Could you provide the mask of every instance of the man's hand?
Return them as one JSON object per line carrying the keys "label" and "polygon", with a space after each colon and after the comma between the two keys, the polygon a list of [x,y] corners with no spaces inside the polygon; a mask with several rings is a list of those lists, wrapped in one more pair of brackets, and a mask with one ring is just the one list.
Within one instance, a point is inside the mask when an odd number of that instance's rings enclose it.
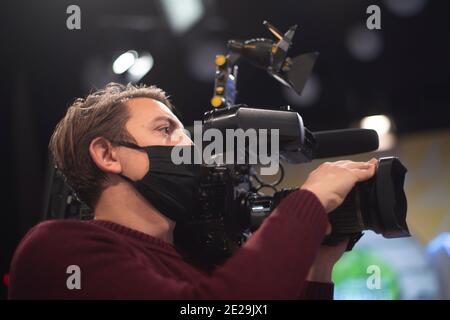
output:
{"label": "man's hand", "polygon": [[347,195],[355,185],[357,182],[361,182],[370,179],[375,173],[378,160],[373,159],[367,162],[355,162],[347,160],[334,162],[328,162],[324,163],[311,173],[301,188],[313,192],[318,198],[324,207],[327,213],[332,211],[341,205]]}
{"label": "man's hand", "polygon": [[[369,179],[374,176],[378,160],[372,159],[367,162],[355,162],[346,160],[342,161],[324,163],[311,173],[301,188],[313,192],[318,198],[324,207],[327,213],[329,213],[341,205],[347,195],[357,182],[361,182]],[[332,271],[335,264],[344,253],[348,244],[348,239],[334,246],[321,245],[315,260],[308,273],[307,280],[317,282],[332,282]],[[331,234],[331,225],[328,225],[327,234]]]}

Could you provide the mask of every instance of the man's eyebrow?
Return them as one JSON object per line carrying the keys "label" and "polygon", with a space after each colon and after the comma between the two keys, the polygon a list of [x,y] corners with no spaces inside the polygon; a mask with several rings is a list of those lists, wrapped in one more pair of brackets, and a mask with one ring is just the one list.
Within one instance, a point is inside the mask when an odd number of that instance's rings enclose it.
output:
{"label": "man's eyebrow", "polygon": [[171,124],[173,125],[177,125],[177,122],[175,120],[168,116],[158,116],[156,117],[149,122],[151,123],[159,121],[167,121]]}

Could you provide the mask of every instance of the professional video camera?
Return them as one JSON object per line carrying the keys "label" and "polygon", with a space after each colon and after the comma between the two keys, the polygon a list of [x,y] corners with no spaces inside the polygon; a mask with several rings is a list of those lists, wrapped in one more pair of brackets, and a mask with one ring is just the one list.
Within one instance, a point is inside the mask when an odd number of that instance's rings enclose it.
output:
{"label": "professional video camera", "polygon": [[[357,129],[311,132],[304,126],[301,116],[287,106],[276,108],[254,108],[235,104],[238,63],[242,60],[246,60],[258,68],[265,70],[274,78],[300,95],[317,58],[319,53],[307,53],[292,59],[287,56],[297,26],[291,27],[284,35],[268,22],[263,23],[279,41],[260,38],[244,41],[230,40],[228,44],[229,54],[215,56],[216,71],[214,93],[211,104],[214,109],[205,113],[203,123],[204,129],[214,128],[224,132],[228,129],[279,129],[280,158],[287,162],[295,164],[308,162],[313,159],[349,155],[378,149],[378,135],[374,130]],[[210,267],[222,263],[244,243],[285,196],[298,189],[276,189],[284,176],[284,170],[281,165],[278,179],[271,183],[265,183],[252,165],[245,163],[228,165],[203,165],[200,192],[200,202],[203,210],[200,216],[191,217],[188,222],[176,226],[175,237],[177,245],[204,266]],[[342,205],[329,215],[333,229],[332,234],[325,239],[324,244],[333,245],[345,239],[351,239],[346,250],[350,250],[362,235],[362,230],[372,230],[388,238],[409,236],[406,220],[407,203],[403,187],[406,169],[397,158],[380,158],[375,177],[356,186],[349,194]],[[273,189],[273,195],[261,193],[262,188]]]}
{"label": "professional video camera", "polygon": [[[238,65],[242,60],[246,60],[256,67],[266,70],[271,76],[300,95],[317,58],[319,53],[307,53],[294,58],[286,57],[297,26],[291,27],[284,35],[268,22],[263,23],[278,40],[258,38],[245,41],[229,40],[228,45],[229,51],[228,55],[218,55],[215,60],[216,70],[214,93],[211,103],[213,109],[204,114],[203,128],[224,131],[228,129],[277,129],[279,134],[279,155],[282,160],[294,164],[306,163],[314,159],[348,155],[376,150],[378,146],[378,136],[374,130],[352,129],[316,132],[309,131],[303,124],[302,117],[288,106],[276,108],[253,108],[235,103]],[[276,188],[285,176],[282,164],[277,180],[271,183],[265,182],[257,172],[257,166],[248,163],[222,164],[201,164],[201,180],[199,194],[199,202],[202,208],[201,214],[190,217],[186,223],[177,223],[175,230],[175,243],[186,255],[207,268],[223,263],[230,256],[246,241],[285,196],[298,188],[280,189]],[[406,169],[397,158],[380,158],[375,177],[356,186],[349,194],[342,205],[329,215],[333,231],[325,240],[324,244],[333,245],[346,238],[351,238],[347,250],[351,249],[364,230],[372,230],[388,238],[409,236],[406,220],[407,203],[403,187]],[[92,215],[90,208],[80,201],[51,165],[49,173],[45,202],[45,219],[58,218],[90,219]],[[263,189],[273,190],[272,194],[261,193]]]}

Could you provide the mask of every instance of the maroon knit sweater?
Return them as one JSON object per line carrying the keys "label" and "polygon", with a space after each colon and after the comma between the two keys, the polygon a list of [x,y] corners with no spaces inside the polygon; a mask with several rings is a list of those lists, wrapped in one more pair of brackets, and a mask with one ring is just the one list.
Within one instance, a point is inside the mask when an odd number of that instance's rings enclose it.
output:
{"label": "maroon knit sweater", "polygon": [[[305,279],[325,234],[327,223],[327,215],[317,197],[308,191],[298,191],[285,198],[244,246],[222,266],[217,268],[212,274],[206,274],[187,263],[172,245],[141,232],[107,221],[47,221],[39,224],[29,231],[16,250],[10,270],[9,299],[300,299],[332,299],[333,284],[307,282]],[[66,282],[73,272],[66,273],[69,265],[79,265],[81,289],[68,289]]]}

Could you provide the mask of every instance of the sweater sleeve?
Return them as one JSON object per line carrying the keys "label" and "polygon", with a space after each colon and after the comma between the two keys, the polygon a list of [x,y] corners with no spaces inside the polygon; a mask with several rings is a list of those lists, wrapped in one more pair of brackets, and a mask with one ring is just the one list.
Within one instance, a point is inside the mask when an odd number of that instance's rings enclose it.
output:
{"label": "sweater sleeve", "polygon": [[258,230],[240,250],[220,268],[215,272],[210,280],[213,285],[209,286],[204,283],[200,284],[199,298],[209,297],[235,299],[297,299],[301,296],[307,273],[312,264],[325,235],[327,222],[327,216],[323,207],[315,195],[308,191],[301,190],[286,197],[265,221]]}
{"label": "sweater sleeve", "polygon": [[[283,200],[255,233],[234,256],[210,275],[203,275],[194,281],[175,279],[169,275],[151,270],[138,260],[128,248],[111,236],[98,234],[98,230],[85,231],[81,239],[79,231],[65,230],[63,235],[48,228],[36,229],[20,243],[12,263],[9,298],[16,299],[39,298],[52,299],[79,298],[180,299],[298,299],[305,293],[305,279],[325,234],[327,222],[327,216],[323,207],[314,194],[307,191],[302,190],[291,194]],[[67,290],[67,267],[72,265],[79,266],[83,280],[81,290]],[[39,296],[42,292],[45,287],[45,296]]]}

